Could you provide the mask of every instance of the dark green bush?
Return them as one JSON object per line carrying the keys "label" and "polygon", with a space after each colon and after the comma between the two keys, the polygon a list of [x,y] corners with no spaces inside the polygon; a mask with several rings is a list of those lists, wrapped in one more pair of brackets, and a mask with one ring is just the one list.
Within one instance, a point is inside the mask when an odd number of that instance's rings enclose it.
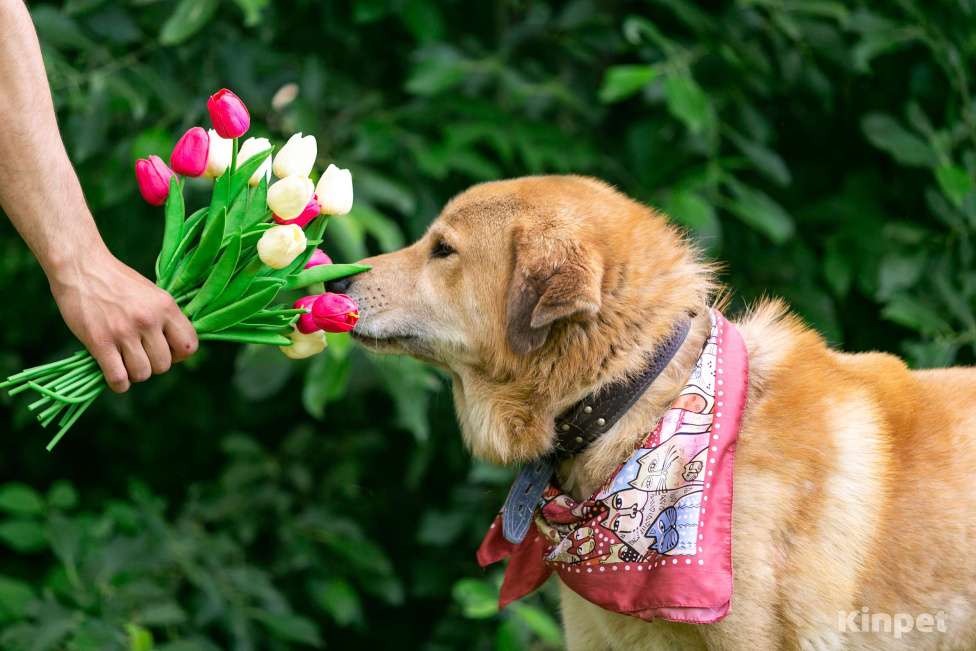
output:
{"label": "dark green bush", "polygon": [[[340,262],[395,248],[420,234],[448,197],[477,181],[532,173],[575,172],[599,176],[674,216],[726,267],[723,279],[733,290],[732,312],[763,294],[781,295],[834,343],[850,350],[884,349],[922,366],[972,362],[976,332],[972,236],[976,220],[976,106],[970,85],[976,59],[976,4],[971,0],[878,3],[789,0],[486,3],[380,0],[343,3],[208,0],[150,1],[70,0],[31,3],[67,144],[106,239],[121,258],[148,271],[161,233],[160,215],[137,199],[131,169],[136,156],[167,152],[183,128],[205,122],[205,97],[223,85],[247,99],[258,131],[280,137],[299,130],[318,136],[322,164],[335,160],[354,170],[356,211],[331,225],[327,250]],[[7,649],[280,649],[328,644],[333,648],[544,649],[561,646],[551,592],[496,615],[497,575],[476,568],[473,551],[505,492],[510,472],[471,462],[459,441],[445,378],[411,360],[370,357],[336,337],[327,354],[308,364],[293,364],[276,352],[210,345],[183,368],[97,404],[52,456],[23,405],[4,399],[0,499],[0,647]],[[0,374],[50,359],[74,347],[47,293],[43,276],[8,223],[0,223],[0,289],[5,303],[0,348]]]}

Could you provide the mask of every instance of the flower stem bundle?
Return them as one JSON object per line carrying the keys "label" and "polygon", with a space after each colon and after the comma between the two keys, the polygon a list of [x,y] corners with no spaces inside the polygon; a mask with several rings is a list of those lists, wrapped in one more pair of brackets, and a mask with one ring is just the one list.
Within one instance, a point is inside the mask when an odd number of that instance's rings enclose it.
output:
{"label": "flower stem bundle", "polygon": [[[343,332],[350,330],[358,317],[358,307],[346,296],[326,293],[302,298],[292,304],[278,303],[280,292],[315,286],[369,269],[363,265],[334,264],[319,248],[330,215],[347,214],[352,204],[351,175],[331,165],[316,187],[308,177],[316,157],[314,137],[296,134],[274,160],[276,170],[286,175],[269,186],[272,150],[269,140],[252,138],[239,147],[237,139],[249,129],[250,117],[241,99],[225,89],[212,96],[208,106],[215,130],[192,129],[179,140],[170,159],[175,173],[157,155],[136,162],[136,174],[142,196],[152,205],[165,205],[163,239],[155,267],[156,284],[170,294],[191,321],[201,341],[221,341],[279,346],[288,357],[301,358],[325,349],[324,331]],[[0,383],[12,396],[30,391],[38,396],[28,406],[43,427],[56,423],[58,430],[46,447],[51,450],[107,386],[95,359],[86,351],[79,351],[64,359],[27,369]],[[187,216],[181,175],[215,177],[210,203]]]}

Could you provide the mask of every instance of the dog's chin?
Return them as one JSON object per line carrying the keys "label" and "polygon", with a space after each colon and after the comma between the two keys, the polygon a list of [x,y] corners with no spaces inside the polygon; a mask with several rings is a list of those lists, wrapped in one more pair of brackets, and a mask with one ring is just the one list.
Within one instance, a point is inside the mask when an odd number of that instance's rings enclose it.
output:
{"label": "dog's chin", "polygon": [[376,333],[361,331],[355,329],[351,332],[352,338],[373,352],[384,354],[404,354],[430,360],[431,352],[425,341],[416,335]]}

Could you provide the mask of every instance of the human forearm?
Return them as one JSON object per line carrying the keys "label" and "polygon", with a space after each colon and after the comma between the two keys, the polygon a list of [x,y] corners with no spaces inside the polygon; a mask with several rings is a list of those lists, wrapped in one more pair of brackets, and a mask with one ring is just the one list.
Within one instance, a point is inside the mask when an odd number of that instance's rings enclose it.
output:
{"label": "human forearm", "polygon": [[29,14],[21,0],[0,0],[0,125],[0,199],[0,204],[35,255],[53,282],[80,259],[80,253],[107,253],[85,202],[81,187],[61,141],[38,42]]}

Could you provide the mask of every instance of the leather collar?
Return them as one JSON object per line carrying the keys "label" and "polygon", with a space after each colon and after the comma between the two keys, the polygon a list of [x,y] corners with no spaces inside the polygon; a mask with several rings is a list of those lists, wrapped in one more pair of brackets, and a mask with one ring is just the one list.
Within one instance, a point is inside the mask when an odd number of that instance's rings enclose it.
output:
{"label": "leather collar", "polygon": [[555,419],[556,439],[554,451],[542,458],[523,467],[512,486],[503,508],[502,516],[504,537],[516,545],[523,540],[530,526],[536,505],[560,461],[580,453],[615,425],[618,421],[665,369],[686,339],[690,326],[690,320],[686,319],[676,325],[672,333],[657,348],[640,374],[631,379],[609,384],[568,408]]}

